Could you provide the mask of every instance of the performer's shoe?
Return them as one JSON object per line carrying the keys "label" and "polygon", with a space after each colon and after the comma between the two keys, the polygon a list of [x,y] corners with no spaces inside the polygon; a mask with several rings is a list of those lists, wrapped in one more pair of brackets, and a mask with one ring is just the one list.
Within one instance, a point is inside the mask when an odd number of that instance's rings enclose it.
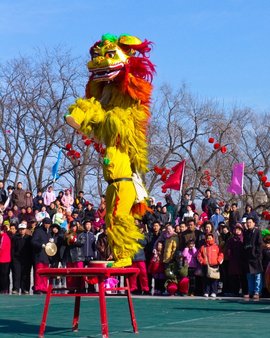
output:
{"label": "performer's shoe", "polygon": [[127,258],[123,258],[118,260],[113,263],[112,267],[114,268],[127,267],[132,265],[132,261],[130,257],[125,257]]}
{"label": "performer's shoe", "polygon": [[67,124],[76,130],[80,129],[81,125],[75,121],[74,117],[69,114],[66,114],[64,117],[65,120]]}

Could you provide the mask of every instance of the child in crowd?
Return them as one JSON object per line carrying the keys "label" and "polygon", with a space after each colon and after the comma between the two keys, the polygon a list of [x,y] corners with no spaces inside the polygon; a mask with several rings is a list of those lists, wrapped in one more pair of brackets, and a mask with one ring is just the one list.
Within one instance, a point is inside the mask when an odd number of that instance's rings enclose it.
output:
{"label": "child in crowd", "polygon": [[218,279],[212,278],[208,276],[208,266],[215,268],[222,264],[224,256],[219,247],[215,242],[214,236],[211,232],[206,235],[205,244],[199,250],[198,255],[198,259],[199,263],[203,266],[204,274],[204,297],[208,297],[210,293],[210,297],[215,298],[218,290]]}
{"label": "child in crowd", "polygon": [[151,260],[148,268],[148,272],[151,274],[154,279],[154,283],[155,287],[154,291],[154,295],[160,295],[165,291],[164,287],[165,277],[164,273],[163,254],[163,244],[160,240],[157,244],[156,249],[153,250],[153,256]]}
{"label": "child in crowd", "polygon": [[196,284],[195,286],[195,281],[196,275],[195,277],[195,272],[198,266],[197,255],[197,250],[195,246],[195,242],[194,239],[190,239],[182,253],[188,264],[188,268],[189,286],[189,295],[194,296]]}

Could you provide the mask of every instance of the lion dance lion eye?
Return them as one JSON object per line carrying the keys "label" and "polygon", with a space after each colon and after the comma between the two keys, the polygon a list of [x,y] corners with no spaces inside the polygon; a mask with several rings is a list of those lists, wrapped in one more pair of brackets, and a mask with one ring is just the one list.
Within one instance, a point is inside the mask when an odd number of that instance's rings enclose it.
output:
{"label": "lion dance lion eye", "polygon": [[114,58],[114,57],[116,53],[115,51],[109,51],[105,53],[105,57],[108,58]]}

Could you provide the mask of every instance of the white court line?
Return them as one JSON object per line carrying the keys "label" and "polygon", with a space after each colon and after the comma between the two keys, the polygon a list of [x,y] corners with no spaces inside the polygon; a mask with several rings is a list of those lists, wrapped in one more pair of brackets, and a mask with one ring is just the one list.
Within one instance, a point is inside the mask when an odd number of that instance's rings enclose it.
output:
{"label": "white court line", "polygon": [[[176,325],[180,324],[193,322],[207,319],[211,319],[213,318],[213,314],[212,316],[208,316],[202,317],[186,320],[179,321],[166,323],[166,325]],[[142,326],[139,327],[139,331],[147,329],[151,329],[160,327],[164,326],[164,323],[160,323],[160,324],[148,326]],[[244,312],[245,311],[233,311],[235,312],[225,313],[220,316],[229,316],[237,314]],[[110,335],[126,332],[131,332],[131,330],[125,329],[126,330],[116,331],[109,331]],[[265,306],[267,307],[262,307],[255,310],[257,311],[259,310],[270,309],[270,306]],[[102,334],[98,334],[96,335],[90,336],[92,337],[98,337],[102,336]],[[84,338],[89,338],[89,336],[84,336],[86,337],[81,337]]]}

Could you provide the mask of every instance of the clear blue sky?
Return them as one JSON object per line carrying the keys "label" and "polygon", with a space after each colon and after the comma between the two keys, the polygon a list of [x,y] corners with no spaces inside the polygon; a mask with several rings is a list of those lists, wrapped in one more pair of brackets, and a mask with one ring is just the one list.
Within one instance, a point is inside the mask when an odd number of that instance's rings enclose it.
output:
{"label": "clear blue sky", "polygon": [[0,0],[0,63],[4,62],[21,54],[31,55],[35,47],[51,47],[61,44],[71,48],[75,56],[86,56],[89,48],[103,34],[109,32],[113,34],[129,33],[142,39],[147,38],[155,43],[151,58],[157,67],[157,75],[154,82],[157,89],[164,82],[171,84],[174,89],[178,88],[183,81],[187,83],[192,92],[202,97],[217,99],[227,105],[237,103],[242,106],[250,106],[261,112],[270,111],[270,93],[269,89],[270,79],[270,0],[153,0],[109,0],[42,0]]}

